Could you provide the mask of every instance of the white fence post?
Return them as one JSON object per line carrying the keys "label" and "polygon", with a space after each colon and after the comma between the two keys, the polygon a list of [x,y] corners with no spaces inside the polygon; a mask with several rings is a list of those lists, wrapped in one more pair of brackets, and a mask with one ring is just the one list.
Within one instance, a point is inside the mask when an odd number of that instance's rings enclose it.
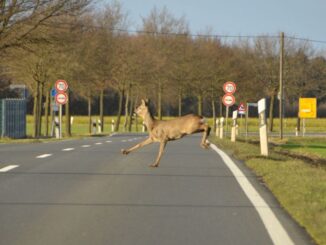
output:
{"label": "white fence post", "polygon": [[232,118],[233,122],[232,121],[231,137],[231,142],[235,142],[236,140],[236,132],[237,118],[238,112],[236,109],[234,112],[233,110],[233,114]]}
{"label": "white fence post", "polygon": [[220,126],[219,123],[219,119],[216,119],[216,133],[215,131],[216,137],[219,137]]}
{"label": "white fence post", "polygon": [[220,134],[219,135],[220,139],[223,139],[223,131],[224,121],[224,117],[221,117],[220,120]]}
{"label": "white fence post", "polygon": [[261,155],[269,156],[268,155],[268,143],[267,130],[266,117],[265,113],[266,109],[266,99],[262,99],[258,101],[258,105],[259,121],[259,127],[260,141]]}

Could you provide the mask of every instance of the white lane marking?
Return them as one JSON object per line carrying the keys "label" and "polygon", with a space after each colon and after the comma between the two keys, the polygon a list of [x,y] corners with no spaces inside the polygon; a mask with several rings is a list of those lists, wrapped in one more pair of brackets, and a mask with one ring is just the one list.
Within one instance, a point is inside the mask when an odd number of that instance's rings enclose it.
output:
{"label": "white lane marking", "polygon": [[0,171],[1,173],[10,171],[11,170],[15,168],[19,167],[19,165],[10,165],[8,166],[7,166],[3,168],[0,169]]}
{"label": "white lane marking", "polygon": [[227,166],[231,171],[242,189],[255,208],[258,213],[270,236],[274,244],[292,245],[294,243],[290,237],[269,206],[259,194],[243,173],[231,159],[228,155],[221,150],[215,145],[211,144],[211,148],[217,152],[221,157]]}
{"label": "white lane marking", "polygon": [[113,142],[109,140],[105,142],[110,143]]}
{"label": "white lane marking", "polygon": [[81,147],[88,148],[86,147],[90,147],[90,145],[82,145]]}
{"label": "white lane marking", "polygon": [[44,155],[40,155],[35,158],[45,158],[53,155],[51,154],[42,154]]}
{"label": "white lane marking", "polygon": [[104,143],[98,142],[94,144],[98,145],[102,145]]}
{"label": "white lane marking", "polygon": [[64,148],[66,149],[62,149],[62,151],[72,151],[76,148]]}

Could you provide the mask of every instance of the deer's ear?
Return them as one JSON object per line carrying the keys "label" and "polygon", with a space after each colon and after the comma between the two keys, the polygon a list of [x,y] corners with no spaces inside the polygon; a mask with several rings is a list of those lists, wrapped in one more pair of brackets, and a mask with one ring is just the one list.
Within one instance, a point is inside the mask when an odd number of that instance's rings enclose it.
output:
{"label": "deer's ear", "polygon": [[144,99],[141,99],[141,105],[144,105],[145,107],[146,103]]}

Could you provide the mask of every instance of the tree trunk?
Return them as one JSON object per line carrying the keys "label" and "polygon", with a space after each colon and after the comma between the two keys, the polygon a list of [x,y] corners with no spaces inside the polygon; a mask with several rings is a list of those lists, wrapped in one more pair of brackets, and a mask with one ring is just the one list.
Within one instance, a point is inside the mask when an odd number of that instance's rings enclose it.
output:
{"label": "tree trunk", "polygon": [[159,81],[158,96],[158,104],[157,109],[158,119],[161,120],[162,120],[162,90],[163,90],[161,81]]}
{"label": "tree trunk", "polygon": [[92,125],[91,110],[91,94],[89,94],[88,99],[88,113],[89,129],[89,134],[93,133],[92,132]]}
{"label": "tree trunk", "polygon": [[124,124],[123,128],[124,126],[124,131],[128,131],[127,130],[129,115],[129,104],[131,89],[131,85],[129,82],[126,93],[125,110],[125,113]]}
{"label": "tree trunk", "polygon": [[220,108],[219,113],[219,117],[222,117],[223,115],[223,107],[222,98],[220,98],[219,102]]}
{"label": "tree trunk", "polygon": [[119,102],[118,113],[116,122],[114,131],[117,132],[119,131],[119,127],[121,118],[123,103],[124,93],[124,89],[123,89],[119,91]]}
{"label": "tree trunk", "polygon": [[178,98],[178,116],[180,117],[182,114],[182,93],[181,89],[179,89]]}
{"label": "tree trunk", "polygon": [[301,124],[301,120],[299,116],[297,118],[296,126],[299,133],[301,128],[301,126],[300,128]]}
{"label": "tree trunk", "polygon": [[211,100],[212,105],[212,109],[213,123],[213,132],[217,131],[216,130],[216,110],[214,97],[212,97],[212,102]]}
{"label": "tree trunk", "polygon": [[49,108],[50,96],[50,92],[48,89],[46,92],[45,112],[45,134],[47,138],[49,135]]}
{"label": "tree trunk", "polygon": [[132,130],[132,119],[133,113],[134,109],[133,111],[134,103],[135,99],[130,99],[130,108],[129,113],[128,128],[128,132],[131,132]]}
{"label": "tree trunk", "polygon": [[269,112],[269,123],[268,128],[269,126],[269,132],[272,132],[273,130],[273,124],[274,114],[273,116],[274,108],[275,96],[273,93],[271,96]]}
{"label": "tree trunk", "polygon": [[102,134],[104,131],[104,89],[101,89],[100,92],[100,113],[101,129]]}
{"label": "tree trunk", "polygon": [[44,86],[44,82],[41,82],[40,85],[39,90],[39,94],[38,109],[39,107],[38,112],[38,136],[41,136],[42,132],[42,113],[43,105],[42,101],[43,103]]}
{"label": "tree trunk", "polygon": [[67,93],[68,99],[66,105],[65,103],[65,108],[66,124],[66,137],[71,137],[71,131],[70,110],[70,92],[68,89]]}
{"label": "tree trunk", "polygon": [[34,138],[38,138],[38,119],[37,121],[38,113],[38,98],[39,94],[38,90],[38,86],[37,84],[37,88],[34,94],[33,108],[34,124],[33,136]]}
{"label": "tree trunk", "polygon": [[202,95],[200,94],[198,95],[197,96],[198,110],[198,115],[202,115]]}

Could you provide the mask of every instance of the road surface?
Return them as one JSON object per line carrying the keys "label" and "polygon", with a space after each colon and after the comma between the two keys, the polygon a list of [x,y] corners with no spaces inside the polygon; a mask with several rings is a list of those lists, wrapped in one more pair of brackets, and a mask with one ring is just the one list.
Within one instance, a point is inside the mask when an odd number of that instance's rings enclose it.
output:
{"label": "road surface", "polygon": [[[126,156],[120,154],[120,149],[129,147],[144,139],[145,135],[139,134],[128,134],[109,137],[97,137],[46,143],[24,144],[0,144],[0,245],[18,245],[101,244],[121,244],[141,245],[164,244],[169,245],[180,244],[233,244],[261,244],[266,245],[280,242],[284,244],[311,244],[310,238],[281,208],[270,193],[242,163],[231,161],[241,172],[234,172],[214,149],[205,150],[199,147],[200,135],[189,136],[179,141],[169,142],[159,168],[147,167],[154,161],[158,151],[158,144],[152,144]],[[258,197],[267,203],[255,204],[244,190],[242,179],[248,181],[256,192],[254,199]],[[285,233],[277,238],[278,229],[270,219],[264,220],[264,212],[275,216],[275,221]]]}

